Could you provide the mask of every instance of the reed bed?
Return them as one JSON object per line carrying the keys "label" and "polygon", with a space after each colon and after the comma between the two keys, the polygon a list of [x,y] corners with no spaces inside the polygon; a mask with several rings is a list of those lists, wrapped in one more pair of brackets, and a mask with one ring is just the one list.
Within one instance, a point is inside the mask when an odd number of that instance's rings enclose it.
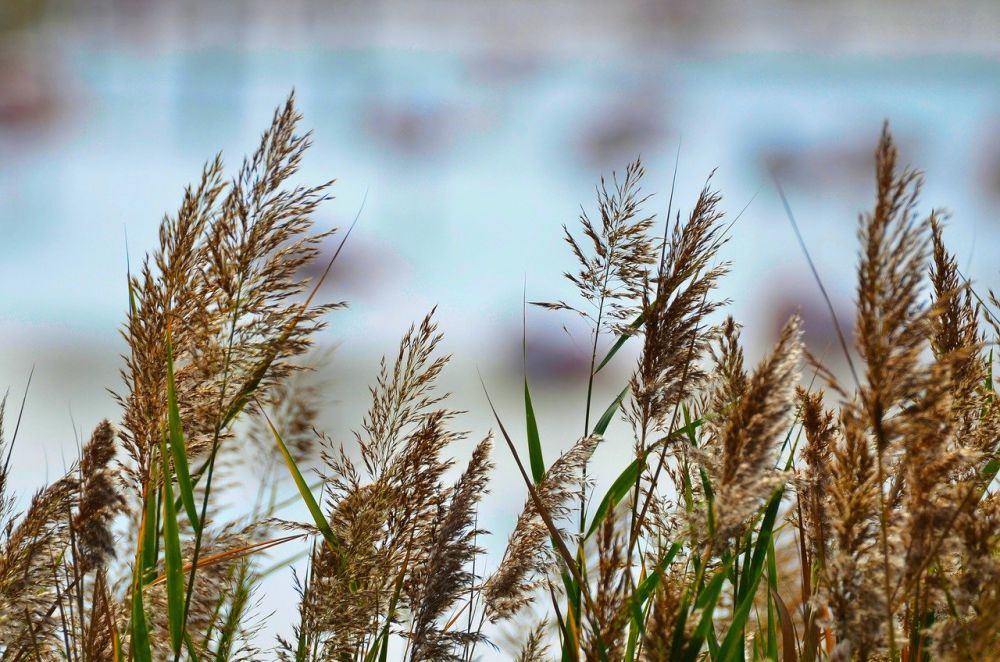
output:
{"label": "reed bed", "polygon": [[[100,421],[67,474],[39,491],[20,512],[6,484],[18,425],[0,414],[0,659],[4,662],[137,660],[475,660],[498,652],[489,635],[501,628],[518,633],[521,648],[503,653],[518,660],[859,660],[1000,659],[1000,509],[995,487],[1000,420],[992,374],[998,300],[975,291],[942,241],[943,214],[918,211],[922,174],[901,164],[887,126],[875,148],[875,201],[859,218],[855,330],[838,328],[850,379],[843,382],[805,350],[801,321],[789,318],[772,349],[755,365],[747,365],[737,324],[716,292],[729,269],[723,254],[733,226],[710,179],[686,215],[671,209],[662,220],[646,214],[640,161],[597,187],[597,202],[564,237],[580,268],[566,275],[578,294],[572,301],[538,302],[555,315],[580,315],[591,328],[590,362],[577,441],[542,443],[528,380],[524,378],[524,423],[496,418],[496,435],[484,434],[466,459],[451,456],[455,442],[469,437],[436,382],[449,361],[432,311],[404,334],[397,351],[385,356],[354,438],[341,444],[315,430],[324,387],[310,380],[308,350],[338,303],[318,303],[315,295],[337,255],[323,257],[311,217],[328,196],[330,182],[313,187],[289,184],[310,141],[290,96],[231,180],[215,157],[161,226],[159,245],[129,277],[119,422]],[[486,564],[482,520],[497,452],[511,453],[528,495],[498,565]],[[291,577],[300,597],[297,623],[275,642],[260,642],[259,583],[288,564],[269,565],[265,553],[305,549],[306,571]],[[258,501],[235,519],[224,517],[226,494],[248,474],[247,457],[277,461],[280,470],[261,475]],[[590,456],[604,443],[633,453],[604,493],[595,493]],[[629,343],[638,356],[612,402],[595,402],[614,378],[606,369]],[[277,486],[293,484],[309,521],[281,519]],[[303,266],[322,258],[328,265],[317,283],[302,279]],[[494,407],[484,383],[483,407]]]}

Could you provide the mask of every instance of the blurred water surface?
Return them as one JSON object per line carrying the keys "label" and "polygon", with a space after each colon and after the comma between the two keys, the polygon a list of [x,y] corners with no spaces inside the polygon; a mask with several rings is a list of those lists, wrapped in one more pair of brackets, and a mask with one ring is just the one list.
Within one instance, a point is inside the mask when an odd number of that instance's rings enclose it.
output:
{"label": "blurred water surface", "polygon": [[[923,207],[944,206],[953,214],[946,234],[968,275],[985,290],[999,281],[993,259],[1000,194],[1000,61],[987,35],[999,24],[992,6],[975,4],[981,18],[935,22],[936,13],[898,23],[898,3],[867,21],[856,20],[861,3],[798,15],[799,22],[765,18],[785,5],[771,2],[758,14],[721,22],[715,3],[628,4],[625,18],[587,3],[578,13],[557,2],[470,12],[451,3],[420,3],[448,29],[396,3],[344,4],[339,13],[301,2],[278,14],[261,4],[173,12],[142,3],[96,3],[91,11],[11,12],[0,48],[0,386],[20,390],[32,365],[37,369],[17,449],[15,488],[27,495],[75,456],[73,432],[117,411],[103,388],[117,385],[118,328],[127,307],[126,258],[134,265],[156,244],[159,218],[177,207],[183,186],[198,177],[202,162],[220,149],[233,170],[292,88],[315,140],[299,179],[313,183],[335,177],[334,196],[317,217],[320,228],[345,227],[361,209],[359,224],[324,296],[351,301],[351,309],[334,314],[323,341],[335,345],[328,428],[338,440],[358,425],[379,354],[390,351],[409,323],[437,304],[447,350],[456,355],[447,380],[476,435],[491,427],[475,371],[481,371],[518,430],[523,298],[550,300],[574,296],[559,274],[574,267],[559,228],[593,205],[596,182],[641,155],[647,167],[648,210],[663,214],[677,157],[676,207],[684,215],[711,172],[731,217],[743,212],[723,253],[734,265],[723,287],[755,356],[791,311],[802,310],[811,349],[836,361],[831,325],[776,195],[771,173],[781,181],[842,320],[851,321],[856,217],[873,195],[871,154],[883,120],[890,119],[905,158],[928,172]],[[587,334],[571,317],[528,310],[529,366],[549,453],[564,449],[579,433]],[[499,481],[483,515],[499,543],[507,533],[524,496],[514,480]],[[278,612],[265,634],[286,630],[294,614],[287,575],[275,580],[267,607]],[[623,425],[612,429],[598,459],[613,464],[630,445]],[[630,367],[625,358],[598,386],[601,402],[617,392]],[[510,476],[510,459],[498,448],[498,472]]]}

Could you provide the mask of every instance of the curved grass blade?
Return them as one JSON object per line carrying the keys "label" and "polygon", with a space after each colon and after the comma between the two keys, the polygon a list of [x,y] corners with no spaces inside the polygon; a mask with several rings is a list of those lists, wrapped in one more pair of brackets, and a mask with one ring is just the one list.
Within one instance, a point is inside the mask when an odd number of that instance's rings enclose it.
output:
{"label": "curved grass blade", "polygon": [[770,588],[771,595],[776,607],[779,616],[782,633],[782,658],[783,662],[798,662],[799,658],[796,647],[798,641],[792,616],[786,605],[780,595],[775,588]]}
{"label": "curved grass blade", "polygon": [[[709,635],[709,630],[714,626],[714,618],[715,606],[721,594],[722,586],[728,574],[730,562],[719,569],[705,587],[696,600],[695,609],[701,611],[701,618],[690,640],[683,657],[685,661],[693,662],[698,659],[701,649]],[[719,659],[728,659],[721,656],[721,650]]]}
{"label": "curved grass blade", "polygon": [[180,543],[179,528],[172,490],[172,479],[171,472],[167,470],[169,466],[165,437],[161,442],[161,460],[164,468],[163,491],[163,533],[168,617],[171,645],[176,657],[180,653],[184,630],[184,607],[185,597],[183,564]]}
{"label": "curved grass blade", "polygon": [[621,406],[623,400],[630,388],[627,385],[606,410],[601,417],[595,426],[593,432],[594,435],[599,435],[603,436],[615,414]]}
{"label": "curved grass blade", "polygon": [[541,482],[545,473],[545,468],[537,422],[532,404],[527,378],[525,375],[524,384],[524,393],[529,460],[533,480],[537,485]]}
{"label": "curved grass blade", "polygon": [[311,515],[316,527],[323,536],[327,544],[337,557],[339,569],[344,571],[344,561],[342,553],[342,547],[318,504],[277,429],[258,402],[261,411],[299,492]]}
{"label": "curved grass blade", "polygon": [[601,501],[595,512],[593,520],[584,538],[589,539],[599,528],[608,514],[634,487],[642,467],[645,462],[645,456],[636,459],[619,475]]}
{"label": "curved grass blade", "polygon": [[131,657],[137,662],[152,662],[152,654],[148,628],[145,617],[141,587],[135,586],[132,593],[131,644]]}
{"label": "curved grass blade", "polygon": [[195,497],[187,460],[185,440],[179,412],[175,381],[171,334],[168,327],[166,348],[167,356],[167,384],[169,439],[174,468],[178,483],[179,496],[189,520],[196,531],[201,529],[195,501]]}
{"label": "curved grass blade", "polygon": [[733,659],[743,645],[745,625],[754,603],[754,598],[762,576],[765,558],[772,541],[773,529],[778,509],[785,489],[781,487],[776,490],[767,506],[749,565],[745,565],[738,592],[737,603],[727,634],[720,647],[718,659],[723,660]]}
{"label": "curved grass blade", "polygon": [[635,334],[644,323],[645,319],[645,312],[641,312],[626,329],[594,370],[595,375],[610,362],[613,357],[622,347],[629,338]]}

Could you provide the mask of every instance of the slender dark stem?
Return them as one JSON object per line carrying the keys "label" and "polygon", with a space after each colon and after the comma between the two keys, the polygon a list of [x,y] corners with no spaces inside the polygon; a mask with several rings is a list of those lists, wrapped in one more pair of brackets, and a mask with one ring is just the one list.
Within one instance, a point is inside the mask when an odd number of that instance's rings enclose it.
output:
{"label": "slender dark stem", "polygon": [[890,590],[891,581],[890,576],[890,566],[887,535],[888,516],[886,508],[884,489],[883,436],[880,425],[876,427],[877,435],[880,443],[877,452],[878,485],[880,509],[881,548],[884,562],[883,587],[886,598],[886,618],[890,647],[890,660],[896,659],[895,627],[893,609],[893,594]]}
{"label": "slender dark stem", "polygon": [[799,227],[786,196],[776,175],[772,174],[776,186],[786,214],[796,236],[799,245],[806,259],[814,279],[820,291],[832,319],[839,342],[856,387],[860,390],[860,381],[849,350],[847,342],[833,305],[801,234]]}
{"label": "slender dark stem", "polygon": [[[679,139],[676,154],[664,225],[660,259],[658,266],[656,284],[656,300],[659,301],[666,265],[666,249],[669,239],[670,220],[673,213],[673,206],[681,147],[681,143]],[[630,534],[635,525],[641,482],[642,471],[638,471],[635,482],[632,507],[630,511],[631,518],[630,525]],[[639,456],[646,453],[646,440],[648,432],[649,418],[648,408],[643,407],[639,446]],[[629,544],[626,557],[626,568],[631,568],[634,545]],[[633,583],[631,572],[628,573],[629,582]]]}
{"label": "slender dark stem", "polygon": [[4,464],[3,471],[4,476],[8,475],[9,466],[13,449],[22,420],[25,405],[35,367],[33,364],[26,384],[14,430],[11,439]]}
{"label": "slender dark stem", "polygon": [[[224,413],[223,408],[227,391],[233,346],[235,336],[243,284],[243,279],[241,274],[236,296],[223,372],[223,379],[219,397],[218,418],[214,430],[211,450],[208,464],[205,488],[199,520],[199,526],[196,527],[191,569],[186,592],[182,623],[182,630],[186,630],[186,623],[192,598],[204,529],[206,525],[207,508],[211,490],[215,461],[218,451]],[[180,647],[173,656],[175,662],[180,658]],[[165,470],[164,480],[170,479]]]}
{"label": "slender dark stem", "polygon": [[[652,490],[655,486],[664,467],[666,462],[667,445],[666,442],[660,452],[656,469],[652,477],[650,488],[650,494],[644,502],[643,507],[630,532],[628,548],[630,554],[633,547],[636,543],[640,533],[651,502],[653,497]],[[697,335],[697,330],[691,342],[681,378],[682,383],[686,381],[690,366],[694,358]],[[680,407],[680,402],[676,402],[668,429],[668,437],[673,435]],[[707,291],[701,305],[702,311],[707,303]]]}
{"label": "slender dark stem", "polygon": [[75,591],[75,595],[77,602],[77,609],[79,616],[80,630],[81,638],[85,635],[84,602],[83,591],[84,589],[80,564],[79,550],[74,529],[72,522],[72,513],[70,510],[67,514],[70,543],[73,559],[71,566],[73,574],[73,585],[77,585],[80,587]]}

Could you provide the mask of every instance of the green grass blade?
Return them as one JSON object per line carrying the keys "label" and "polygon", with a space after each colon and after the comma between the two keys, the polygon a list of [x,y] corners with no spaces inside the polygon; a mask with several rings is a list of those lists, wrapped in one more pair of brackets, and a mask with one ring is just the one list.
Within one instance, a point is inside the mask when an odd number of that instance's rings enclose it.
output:
{"label": "green grass blade", "polygon": [[631,613],[631,619],[624,657],[626,662],[634,662],[640,630],[645,622],[646,618],[633,593],[628,599],[629,606]]}
{"label": "green grass blade", "polygon": [[[143,586],[149,583],[155,576],[155,570],[159,554],[159,491],[150,487],[145,502],[145,512],[141,548],[141,564],[139,586]],[[154,462],[151,468],[149,486],[155,486],[158,481],[158,465]]]}
{"label": "green grass blade", "polygon": [[145,615],[142,592],[144,586],[152,580],[158,556],[158,528],[157,524],[158,506],[158,490],[151,489],[157,482],[157,466],[154,460],[150,469],[150,479],[147,485],[144,497],[144,511],[141,536],[138,542],[139,548],[136,552],[136,567],[133,571],[130,606],[131,616],[129,627],[131,635],[130,652],[130,660],[137,662],[152,662],[151,644]]}
{"label": "green grass blade", "polygon": [[655,590],[658,585],[661,575],[672,562],[681,549],[681,544],[676,542],[670,547],[653,572],[640,583],[637,587],[634,594],[640,604],[644,604],[648,600]]}
{"label": "green grass blade", "polygon": [[745,641],[743,630],[753,604],[752,598],[743,600],[735,611],[733,616],[733,620],[722,644],[717,659],[721,661],[727,661],[735,659],[742,652]]}
{"label": "green grass blade", "polygon": [[[642,457],[637,458],[620,474],[602,500],[595,512],[593,520],[584,538],[588,539],[594,534],[608,514],[635,485],[639,474],[646,460],[646,456],[654,448],[650,447]],[[614,413],[621,403],[628,390],[627,386],[608,409],[594,430],[595,434],[603,434]],[[695,430],[703,424],[702,418],[694,421],[688,421],[684,427],[678,429],[675,433],[693,435]]]}
{"label": "green grass blade", "polygon": [[683,659],[690,662],[697,660],[703,645],[709,635],[709,631],[714,625],[714,618],[715,606],[719,599],[724,582],[728,574],[728,564],[718,570],[699,595],[695,605],[696,609],[701,611],[701,618],[690,640]]}
{"label": "green grass blade", "polygon": [[152,662],[152,654],[148,628],[145,616],[141,586],[133,586],[132,596],[131,633],[131,658],[138,662]]}
{"label": "green grass blade", "polygon": [[308,509],[316,527],[320,531],[328,545],[338,559],[338,563],[343,571],[342,546],[330,526],[319,505],[315,499],[308,485],[287,448],[280,434],[266,414],[264,414],[265,419],[278,447],[281,454],[301,496]]}
{"label": "green grass blade", "polygon": [[675,542],[670,547],[667,552],[657,564],[652,573],[641,581],[629,597],[630,622],[625,659],[630,661],[635,659],[636,648],[639,638],[645,634],[646,617],[651,607],[651,603],[647,604],[659,583],[662,574],[674,559],[681,548],[680,543]]}
{"label": "green grass blade", "polygon": [[714,627],[709,627],[707,633],[707,640],[709,651],[709,659],[718,659],[719,645]]}
{"label": "green grass blade", "polygon": [[581,610],[580,597],[580,591],[577,583],[571,574],[563,568],[560,573],[561,578],[567,597],[570,607],[570,613],[579,614]]}
{"label": "green grass blade", "polygon": [[718,659],[725,661],[733,659],[743,650],[745,624],[753,607],[754,597],[762,575],[767,551],[772,541],[773,528],[784,490],[783,486],[773,494],[765,512],[750,562],[745,565],[739,588],[737,603],[729,629],[721,646]]}
{"label": "green grass blade", "polygon": [[686,631],[690,604],[690,585],[683,593],[677,619],[672,637],[671,652],[668,659],[673,660],[680,659]]}
{"label": "green grass blade", "polygon": [[185,629],[183,636],[184,642],[188,652],[189,658],[189,662],[200,662],[200,657],[197,652],[192,638],[189,632]]}
{"label": "green grass blade", "polygon": [[[703,490],[706,500],[708,506],[706,510],[707,514],[707,521],[709,532],[709,537],[714,536],[715,529],[714,492],[709,475],[703,467],[699,467],[699,472]],[[685,425],[677,431],[686,435],[691,446],[697,448],[697,438],[695,431],[703,424],[704,419],[691,420],[690,412],[686,404],[682,406],[682,413]]]}
{"label": "green grass blade", "polygon": [[196,505],[194,491],[189,471],[183,430],[180,418],[175,382],[173,354],[171,337],[169,329],[167,335],[167,383],[169,438],[171,452],[178,484],[179,495],[190,522],[196,531],[201,530]]}
{"label": "green grass blade", "polygon": [[629,325],[595,369],[593,374],[595,374],[605,367],[613,357],[622,347],[629,338],[635,334],[638,329],[642,326],[645,320],[645,312],[639,314],[635,320]]}
{"label": "green grass blade", "polygon": [[185,597],[183,563],[180,544],[179,528],[172,490],[172,475],[167,469],[169,464],[165,438],[161,443],[161,461],[164,468],[162,506],[163,504],[163,515],[164,571],[166,578],[168,621],[172,651],[179,656],[184,630],[184,607]]}
{"label": "green grass blade", "polygon": [[751,601],[763,572],[763,567],[769,545],[772,539],[773,529],[784,492],[784,487],[777,489],[770,499],[761,523],[757,539],[750,562],[744,566],[743,576],[741,580],[739,599],[743,599],[749,597]]}
{"label": "green grass blade", "polygon": [[595,512],[593,520],[585,536],[585,540],[590,538],[599,528],[607,516],[617,505],[635,486],[639,473],[645,462],[645,457],[635,459],[619,476],[614,482],[599,504]]}
{"label": "green grass blade", "polygon": [[537,485],[542,482],[545,472],[545,467],[539,432],[528,385],[527,377],[525,375],[524,384],[524,393],[529,459],[533,479]]}
{"label": "green grass blade", "polygon": [[594,435],[604,435],[615,414],[621,406],[622,402],[629,390],[627,385],[606,410],[595,426],[593,432]]}
{"label": "green grass blade", "polygon": [[773,595],[777,593],[777,572],[773,536],[767,548],[767,582],[768,586],[767,607],[767,653],[768,659],[778,660],[777,616]]}

